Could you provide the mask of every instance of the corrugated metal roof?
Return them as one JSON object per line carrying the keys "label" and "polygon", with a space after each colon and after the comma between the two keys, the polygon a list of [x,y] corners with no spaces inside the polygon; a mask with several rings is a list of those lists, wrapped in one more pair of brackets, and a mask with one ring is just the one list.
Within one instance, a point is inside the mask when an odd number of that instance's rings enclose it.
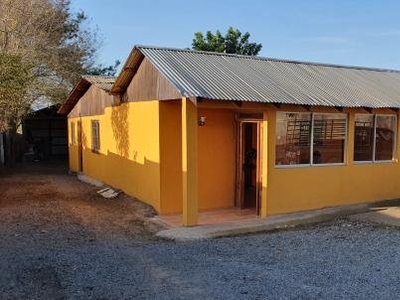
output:
{"label": "corrugated metal roof", "polygon": [[81,77],[85,79],[87,79],[86,80],[100,88],[108,92],[109,92],[114,84],[115,80],[115,77],[113,76],[105,76],[85,75]]}
{"label": "corrugated metal roof", "polygon": [[[140,52],[151,61],[154,65],[180,92],[184,96],[220,100],[249,101],[255,102],[348,107],[367,107],[372,108],[387,107],[396,108],[400,107],[400,72],[392,70],[332,65],[316,63],[281,60],[266,58],[176,49],[138,46],[133,50]],[[129,70],[129,60],[125,69]],[[129,57],[135,57],[132,53]]]}
{"label": "corrugated metal roof", "polygon": [[79,100],[86,92],[92,84],[103,90],[109,93],[111,89],[115,82],[116,77],[107,76],[83,75],[80,81],[75,85],[74,89],[70,93],[66,100],[61,106],[58,111],[59,114],[68,114],[74,107]]}

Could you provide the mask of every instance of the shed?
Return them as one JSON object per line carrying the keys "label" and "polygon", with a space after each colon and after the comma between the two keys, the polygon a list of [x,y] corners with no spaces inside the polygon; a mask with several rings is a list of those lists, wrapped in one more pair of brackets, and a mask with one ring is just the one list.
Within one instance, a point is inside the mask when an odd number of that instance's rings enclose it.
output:
{"label": "shed", "polygon": [[68,154],[67,135],[68,135],[67,128],[67,119],[65,115],[61,115],[57,113],[60,105],[52,105],[29,113],[24,119],[22,123],[22,130],[26,145],[26,152],[35,159],[66,158]]}

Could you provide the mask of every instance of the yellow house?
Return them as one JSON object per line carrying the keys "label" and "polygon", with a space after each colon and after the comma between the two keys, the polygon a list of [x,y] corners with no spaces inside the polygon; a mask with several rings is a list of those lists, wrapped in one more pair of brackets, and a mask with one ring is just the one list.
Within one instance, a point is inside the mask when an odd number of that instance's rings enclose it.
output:
{"label": "yellow house", "polygon": [[265,217],[271,215],[341,205],[400,198],[400,165],[398,161],[399,138],[400,75],[398,71],[320,64],[196,51],[138,46],[133,49],[117,78],[84,76],[73,90],[59,112],[68,115],[70,168],[111,185],[150,204],[161,214],[182,213],[184,226],[196,225],[199,211],[230,207],[253,209],[256,216]]}

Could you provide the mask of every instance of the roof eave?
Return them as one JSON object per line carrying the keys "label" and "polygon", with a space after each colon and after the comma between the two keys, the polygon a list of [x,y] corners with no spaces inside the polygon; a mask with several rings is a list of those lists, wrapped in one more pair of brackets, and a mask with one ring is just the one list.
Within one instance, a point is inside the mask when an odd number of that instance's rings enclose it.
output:
{"label": "roof eave", "polygon": [[79,100],[86,92],[90,87],[92,84],[86,79],[82,77],[78,83],[76,84],[74,88],[69,95],[66,100],[57,111],[58,114],[66,115],[69,114]]}
{"label": "roof eave", "polygon": [[120,73],[116,79],[115,82],[110,91],[110,94],[120,94],[124,92],[127,88],[132,79],[136,73],[144,57],[139,48],[135,46],[132,50],[127,59]]}

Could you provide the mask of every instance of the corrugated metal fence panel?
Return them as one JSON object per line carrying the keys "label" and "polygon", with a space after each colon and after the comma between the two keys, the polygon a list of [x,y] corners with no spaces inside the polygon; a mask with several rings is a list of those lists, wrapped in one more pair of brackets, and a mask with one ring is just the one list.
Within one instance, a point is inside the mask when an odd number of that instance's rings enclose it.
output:
{"label": "corrugated metal fence panel", "polygon": [[400,107],[400,73],[396,71],[307,63],[251,57],[173,49],[146,47],[139,47],[140,50],[173,85],[185,96],[201,97],[208,99],[247,101],[307,105],[337,106],[344,107]]}

